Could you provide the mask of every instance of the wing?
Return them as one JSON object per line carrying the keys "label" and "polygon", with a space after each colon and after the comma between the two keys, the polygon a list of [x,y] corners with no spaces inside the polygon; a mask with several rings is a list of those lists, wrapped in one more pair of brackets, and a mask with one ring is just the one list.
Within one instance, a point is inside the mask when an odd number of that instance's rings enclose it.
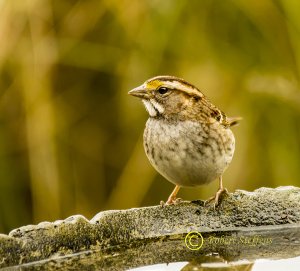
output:
{"label": "wing", "polygon": [[242,118],[240,117],[227,117],[225,113],[222,111],[216,108],[212,111],[211,116],[211,117],[217,121],[221,124],[226,127],[231,127],[237,125]]}

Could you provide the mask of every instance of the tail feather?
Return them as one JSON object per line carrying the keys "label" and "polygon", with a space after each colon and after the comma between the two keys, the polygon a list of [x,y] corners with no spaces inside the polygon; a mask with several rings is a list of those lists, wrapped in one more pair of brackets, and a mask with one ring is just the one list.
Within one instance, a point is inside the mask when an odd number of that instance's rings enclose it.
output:
{"label": "tail feather", "polygon": [[227,120],[228,125],[231,127],[239,124],[239,121],[242,120],[242,117],[227,117],[226,122]]}

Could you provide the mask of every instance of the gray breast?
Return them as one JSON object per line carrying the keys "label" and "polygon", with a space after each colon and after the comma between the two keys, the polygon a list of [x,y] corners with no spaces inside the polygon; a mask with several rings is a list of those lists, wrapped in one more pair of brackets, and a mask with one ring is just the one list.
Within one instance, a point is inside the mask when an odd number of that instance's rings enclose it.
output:
{"label": "gray breast", "polygon": [[220,176],[231,162],[234,151],[234,137],[232,131],[223,127],[218,123],[203,126],[201,123],[192,121],[183,121],[174,123],[161,119],[149,118],[144,133],[144,145],[147,157],[155,169],[168,180],[173,183],[182,186],[198,186],[212,181]]}

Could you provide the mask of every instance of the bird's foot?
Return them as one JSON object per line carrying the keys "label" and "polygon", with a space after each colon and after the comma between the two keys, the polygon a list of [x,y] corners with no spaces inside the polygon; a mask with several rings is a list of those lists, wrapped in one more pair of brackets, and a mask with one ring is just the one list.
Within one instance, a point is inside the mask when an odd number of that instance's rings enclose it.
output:
{"label": "bird's foot", "polygon": [[160,205],[163,207],[169,205],[176,205],[182,202],[182,199],[180,198],[172,197],[168,197],[170,198],[166,201],[168,202],[160,201]]}
{"label": "bird's foot", "polygon": [[206,200],[204,205],[207,206],[210,202],[214,201],[213,205],[214,207],[214,209],[221,203],[220,198],[221,200],[221,195],[224,194],[228,194],[228,190],[225,188],[221,188],[216,192],[215,196],[212,197],[207,200]]}

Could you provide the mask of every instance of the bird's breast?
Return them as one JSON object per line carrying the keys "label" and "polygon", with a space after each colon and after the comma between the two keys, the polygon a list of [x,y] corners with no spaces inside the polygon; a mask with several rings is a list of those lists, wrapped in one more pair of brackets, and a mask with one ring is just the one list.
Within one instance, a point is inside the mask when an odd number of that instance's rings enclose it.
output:
{"label": "bird's breast", "polygon": [[223,127],[218,123],[209,124],[192,121],[170,121],[162,119],[149,118],[146,124],[144,135],[144,146],[146,154],[150,162],[158,172],[171,182],[181,186],[198,186],[212,181],[220,176],[231,162],[234,151],[234,137],[231,130]]}

